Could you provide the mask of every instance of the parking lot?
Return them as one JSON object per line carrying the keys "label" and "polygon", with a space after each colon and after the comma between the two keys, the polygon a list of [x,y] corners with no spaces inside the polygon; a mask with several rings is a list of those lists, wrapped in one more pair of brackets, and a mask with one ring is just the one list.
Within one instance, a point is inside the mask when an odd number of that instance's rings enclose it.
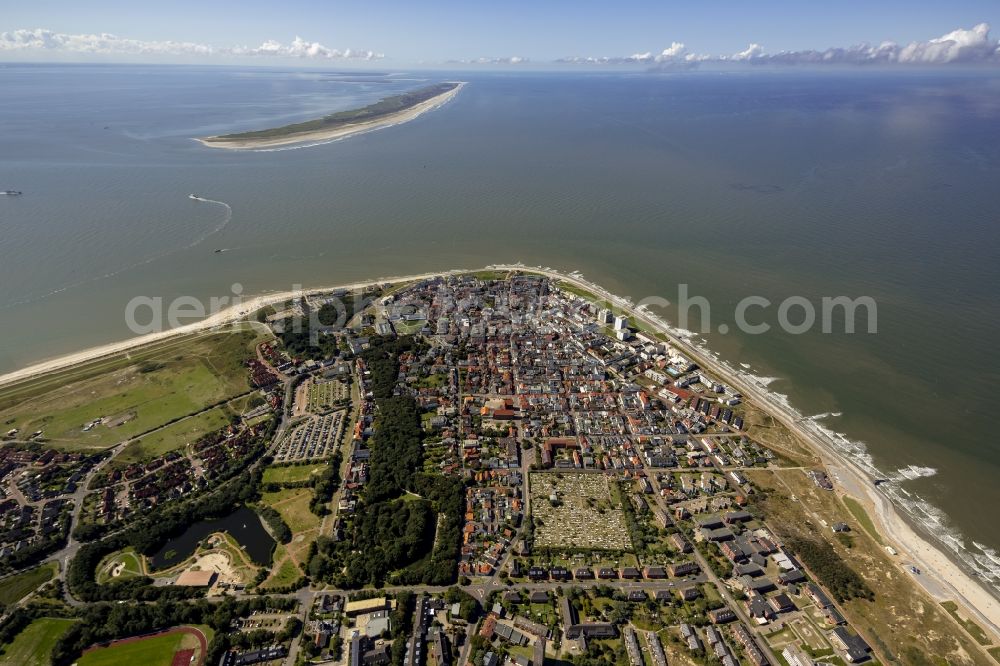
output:
{"label": "parking lot", "polygon": [[342,410],[325,415],[311,418],[295,428],[281,443],[275,456],[276,461],[286,462],[322,458],[332,455],[342,434],[346,418],[346,410]]}

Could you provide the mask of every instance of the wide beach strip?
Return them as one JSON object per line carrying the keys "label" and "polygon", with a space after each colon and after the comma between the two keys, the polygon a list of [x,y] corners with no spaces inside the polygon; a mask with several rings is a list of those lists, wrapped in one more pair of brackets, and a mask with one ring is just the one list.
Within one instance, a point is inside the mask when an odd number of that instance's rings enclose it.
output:
{"label": "wide beach strip", "polygon": [[386,98],[362,108],[338,112],[313,120],[267,129],[207,137],[196,139],[208,147],[235,149],[252,149],[271,148],[309,142],[325,142],[384,127],[406,122],[449,101],[465,84],[461,82],[444,82]]}

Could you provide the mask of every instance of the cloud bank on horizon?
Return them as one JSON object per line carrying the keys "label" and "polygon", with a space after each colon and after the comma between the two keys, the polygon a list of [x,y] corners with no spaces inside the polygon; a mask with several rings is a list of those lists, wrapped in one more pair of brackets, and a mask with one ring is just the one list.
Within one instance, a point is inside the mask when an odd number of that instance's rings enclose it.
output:
{"label": "cloud bank on horizon", "polygon": [[321,60],[375,60],[383,58],[383,54],[368,50],[338,49],[327,47],[318,42],[309,42],[297,36],[291,43],[286,44],[273,40],[268,40],[255,47],[242,46],[220,47],[187,41],[153,41],[130,39],[107,33],[97,34],[66,34],[44,29],[21,29],[10,31],[0,32],[0,51],[53,52],[100,55],[104,56],[123,55],[225,56],[245,57],[279,57]]}
{"label": "cloud bank on horizon", "polygon": [[[659,53],[647,52],[615,57],[566,57],[554,62],[566,64],[621,65],[637,64],[665,70],[694,68],[703,63],[726,63],[808,65],[906,65],[1000,64],[1000,41],[990,38],[990,24],[982,23],[968,29],[960,28],[936,38],[902,45],[888,40],[877,45],[865,43],[847,47],[834,47],[823,50],[780,51],[768,54],[761,44],[752,43],[744,50],[733,54],[713,55],[691,52],[683,42],[674,41]],[[311,60],[381,60],[385,55],[370,50],[338,49],[297,37],[288,44],[269,39],[258,46],[220,46],[184,41],[155,41],[131,39],[111,34],[66,34],[44,29],[20,29],[0,33],[0,52],[63,53],[104,56],[160,56],[296,58]],[[527,57],[511,56],[448,60],[442,64],[480,65],[524,65],[534,62]]]}
{"label": "cloud bank on horizon", "polygon": [[958,64],[1000,64],[1000,41],[990,38],[990,25],[981,23],[969,29],[959,28],[940,37],[924,41],[915,41],[903,46],[891,41],[885,41],[878,45],[864,43],[844,48],[830,48],[823,50],[782,51],[768,54],[760,44],[752,43],[743,51],[728,55],[712,55],[692,53],[682,42],[674,42],[660,53],[644,52],[625,57],[579,57],[563,58],[558,62],[605,64],[646,64],[666,68],[693,68],[701,63],[714,62],[721,63],[732,62],[756,64],[820,65],[825,64],[860,65],[935,65]]}

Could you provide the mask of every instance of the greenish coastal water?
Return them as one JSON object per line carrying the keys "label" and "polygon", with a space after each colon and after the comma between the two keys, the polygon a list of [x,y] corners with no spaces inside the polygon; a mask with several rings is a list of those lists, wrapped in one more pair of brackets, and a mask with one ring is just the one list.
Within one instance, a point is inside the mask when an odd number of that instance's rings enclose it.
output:
{"label": "greenish coastal water", "polygon": [[[1000,369],[997,243],[1000,239],[1000,77],[989,73],[782,72],[657,74],[365,75],[254,69],[38,65],[0,67],[0,188],[25,192],[0,200],[0,371],[128,336],[124,308],[132,297],[226,296],[238,282],[245,294],[516,260],[573,271],[635,301],[654,294],[676,303],[679,283],[712,303],[712,330],[702,337],[723,357],[766,378],[805,415],[834,414],[821,420],[887,476],[913,517],[995,586],[1000,579],[1000,523],[982,517],[999,502],[1000,446],[992,431],[992,400]],[[408,123],[318,147],[246,153],[208,150],[191,138],[298,122],[440,81],[470,81],[448,105]],[[871,296],[878,302],[878,334],[743,334],[732,325],[735,303],[754,294],[777,303],[788,297]],[[192,200],[192,192],[232,208]]]}

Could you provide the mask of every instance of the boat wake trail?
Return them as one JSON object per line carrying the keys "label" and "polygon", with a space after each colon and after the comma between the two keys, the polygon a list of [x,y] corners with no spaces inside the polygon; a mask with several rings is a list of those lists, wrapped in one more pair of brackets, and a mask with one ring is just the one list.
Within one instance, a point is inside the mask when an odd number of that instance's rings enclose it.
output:
{"label": "boat wake trail", "polygon": [[184,248],[187,249],[195,247],[211,236],[220,232],[228,225],[232,218],[233,212],[230,205],[222,201],[214,200],[192,194],[188,197],[195,201],[205,203],[218,205],[224,207],[226,211],[224,218],[220,224],[198,237],[190,244]]}

